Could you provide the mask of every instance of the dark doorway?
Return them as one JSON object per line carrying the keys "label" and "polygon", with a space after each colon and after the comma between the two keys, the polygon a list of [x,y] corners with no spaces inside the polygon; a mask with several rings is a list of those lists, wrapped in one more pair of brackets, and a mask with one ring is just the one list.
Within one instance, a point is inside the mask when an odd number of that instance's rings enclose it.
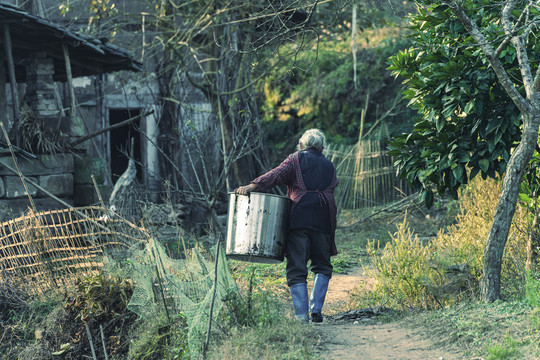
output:
{"label": "dark doorway", "polygon": [[[141,148],[140,135],[137,129],[140,129],[140,109],[122,109],[118,110],[109,110],[109,121],[110,125],[114,125],[131,118],[139,117],[129,124],[123,126],[110,131],[111,169],[113,183],[115,183],[127,168],[129,159],[128,155],[133,157],[137,164],[137,180],[142,183],[141,161]],[[133,150],[131,147],[133,143]]]}

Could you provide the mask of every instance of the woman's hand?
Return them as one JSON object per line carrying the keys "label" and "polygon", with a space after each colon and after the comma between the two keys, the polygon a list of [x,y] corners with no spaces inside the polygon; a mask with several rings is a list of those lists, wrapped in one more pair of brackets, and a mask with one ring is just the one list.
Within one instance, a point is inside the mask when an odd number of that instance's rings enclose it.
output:
{"label": "woman's hand", "polygon": [[234,190],[237,194],[244,195],[246,195],[251,192],[257,190],[257,185],[252,183],[250,184],[245,186],[241,186]]}

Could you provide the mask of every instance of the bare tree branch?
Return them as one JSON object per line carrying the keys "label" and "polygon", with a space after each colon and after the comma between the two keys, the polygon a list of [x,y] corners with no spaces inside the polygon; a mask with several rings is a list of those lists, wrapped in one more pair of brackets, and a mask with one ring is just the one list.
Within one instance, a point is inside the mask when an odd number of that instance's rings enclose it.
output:
{"label": "bare tree branch", "polygon": [[[463,25],[469,33],[476,41],[485,54],[487,58],[494,70],[496,75],[504,89],[521,112],[528,112],[530,107],[529,103],[527,101],[519,92],[505,70],[501,62],[497,56],[495,56],[495,52],[493,48],[474,22],[469,18],[461,6],[454,0],[443,0],[452,10],[457,17],[459,18]],[[510,3],[515,3],[511,0]]]}
{"label": "bare tree branch", "polygon": [[[511,36],[511,41],[514,46],[516,51],[523,82],[527,96],[530,97],[532,90],[533,79],[525,44],[523,35],[513,34],[513,27],[510,18],[515,7],[515,0],[508,0],[501,14],[502,25],[507,36]],[[525,9],[522,13],[522,15],[528,12]],[[526,7],[528,8],[530,4]]]}
{"label": "bare tree branch", "polygon": [[[519,29],[521,25],[524,21],[526,17],[529,13],[529,11],[528,11],[534,0],[531,0],[531,1],[524,11],[521,13],[519,18],[513,27],[514,28],[510,31],[505,32],[506,36],[502,43],[501,43],[495,51],[495,55],[497,58],[500,54],[506,47],[510,42],[513,37],[518,34],[518,32],[523,29]],[[508,18],[510,13],[507,13]],[[507,28],[510,29],[510,26]],[[503,12],[504,14],[504,9]]]}

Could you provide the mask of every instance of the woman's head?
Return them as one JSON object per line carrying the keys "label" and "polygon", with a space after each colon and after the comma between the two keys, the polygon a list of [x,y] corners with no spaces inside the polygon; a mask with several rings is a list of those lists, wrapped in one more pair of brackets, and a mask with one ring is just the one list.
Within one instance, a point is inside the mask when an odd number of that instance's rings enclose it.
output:
{"label": "woman's head", "polygon": [[312,149],[322,152],[325,146],[325,135],[321,130],[317,129],[310,129],[303,134],[299,140],[298,147],[299,150],[303,150]]}

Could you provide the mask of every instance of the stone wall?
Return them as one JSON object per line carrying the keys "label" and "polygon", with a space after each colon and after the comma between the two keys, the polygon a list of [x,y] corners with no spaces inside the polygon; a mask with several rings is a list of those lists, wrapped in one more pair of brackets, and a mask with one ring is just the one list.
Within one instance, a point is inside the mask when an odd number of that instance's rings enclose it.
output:
{"label": "stone wall", "polygon": [[[108,204],[109,197],[111,193],[111,187],[103,184],[106,182],[106,170],[107,164],[105,160],[103,159],[91,157],[87,155],[77,156],[75,160],[74,185],[74,195],[73,199],[75,206],[96,205],[100,203],[98,192],[105,204]],[[96,189],[92,180],[92,175],[93,175],[99,190]]]}
{"label": "stone wall", "polygon": [[8,169],[8,166],[15,169],[14,161],[11,156],[0,156],[0,221],[5,221],[17,216],[31,207],[28,194],[32,197],[38,211],[65,208],[65,206],[52,198],[49,193],[69,204],[73,205],[74,189],[74,159],[72,154],[58,154],[56,155],[39,155],[37,160],[32,160],[17,158],[19,168],[22,174],[45,190],[46,192],[26,182],[28,193],[26,190],[19,175]]}

